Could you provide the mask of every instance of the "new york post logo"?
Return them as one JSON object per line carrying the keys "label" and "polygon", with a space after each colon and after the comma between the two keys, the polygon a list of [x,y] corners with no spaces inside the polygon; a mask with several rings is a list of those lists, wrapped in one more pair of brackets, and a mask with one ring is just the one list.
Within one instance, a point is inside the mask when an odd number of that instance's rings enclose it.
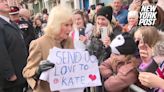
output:
{"label": "new york post logo", "polygon": [[154,22],[158,19],[156,17],[157,13],[156,8],[158,7],[155,5],[142,5],[139,15],[139,21],[138,25],[148,26],[152,26],[156,23]]}

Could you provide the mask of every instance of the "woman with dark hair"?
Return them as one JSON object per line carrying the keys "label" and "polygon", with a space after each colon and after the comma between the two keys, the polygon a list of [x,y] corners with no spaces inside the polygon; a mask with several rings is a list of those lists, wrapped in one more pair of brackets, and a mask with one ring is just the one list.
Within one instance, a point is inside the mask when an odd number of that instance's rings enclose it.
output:
{"label": "woman with dark hair", "polygon": [[36,38],[38,38],[42,36],[44,34],[42,26],[42,22],[41,19],[37,18],[35,19],[34,20],[34,29]]}

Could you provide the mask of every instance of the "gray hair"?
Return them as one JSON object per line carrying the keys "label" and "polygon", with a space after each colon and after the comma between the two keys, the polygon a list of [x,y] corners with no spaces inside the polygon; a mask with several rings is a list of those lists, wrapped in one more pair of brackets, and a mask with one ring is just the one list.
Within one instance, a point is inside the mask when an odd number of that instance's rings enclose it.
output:
{"label": "gray hair", "polygon": [[157,56],[164,56],[164,40],[162,41],[157,42],[155,46],[154,47],[154,55]]}
{"label": "gray hair", "polygon": [[157,56],[157,55],[160,56],[164,56],[164,32],[160,32],[159,30],[160,37],[161,37],[159,41],[155,44],[153,51],[154,51],[154,55]]}

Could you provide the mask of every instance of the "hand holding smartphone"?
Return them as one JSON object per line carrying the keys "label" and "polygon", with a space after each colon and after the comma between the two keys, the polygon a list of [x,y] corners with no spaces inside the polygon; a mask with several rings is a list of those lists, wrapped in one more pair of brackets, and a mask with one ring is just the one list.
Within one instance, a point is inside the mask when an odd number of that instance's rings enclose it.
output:
{"label": "hand holding smartphone", "polygon": [[85,36],[85,28],[80,28],[79,31],[79,37],[81,35]]}
{"label": "hand holding smartphone", "polygon": [[104,40],[107,35],[108,37],[108,28],[106,27],[101,27],[100,30],[101,35],[101,39]]}

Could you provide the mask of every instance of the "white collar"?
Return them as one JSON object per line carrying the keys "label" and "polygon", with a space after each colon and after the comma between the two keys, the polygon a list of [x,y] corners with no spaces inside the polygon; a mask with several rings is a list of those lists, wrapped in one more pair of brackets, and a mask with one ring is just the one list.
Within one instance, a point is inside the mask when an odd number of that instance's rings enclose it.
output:
{"label": "white collar", "polygon": [[8,22],[9,23],[10,23],[10,19],[8,17],[1,15],[0,14],[0,18],[1,18]]}

